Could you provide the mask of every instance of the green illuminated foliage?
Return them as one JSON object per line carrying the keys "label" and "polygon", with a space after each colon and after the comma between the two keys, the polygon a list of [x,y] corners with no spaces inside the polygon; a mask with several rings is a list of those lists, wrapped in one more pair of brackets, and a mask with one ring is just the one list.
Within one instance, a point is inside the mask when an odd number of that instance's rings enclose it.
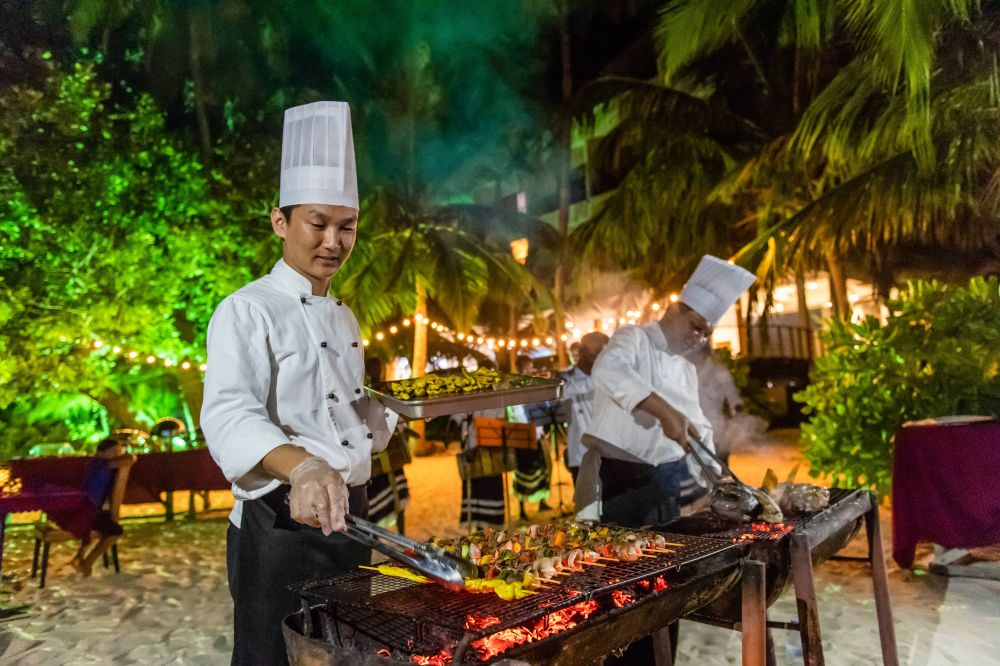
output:
{"label": "green illuminated foliage", "polygon": [[840,487],[872,486],[887,494],[891,485],[892,436],[905,420],[960,414],[1000,415],[1000,280],[976,278],[963,287],[949,287],[933,281],[913,281],[888,308],[893,313],[883,328],[874,317],[859,323],[833,322],[824,336],[828,354],[817,359],[810,386],[795,396],[804,403],[812,419],[802,427],[804,452],[814,474],[828,475]]}

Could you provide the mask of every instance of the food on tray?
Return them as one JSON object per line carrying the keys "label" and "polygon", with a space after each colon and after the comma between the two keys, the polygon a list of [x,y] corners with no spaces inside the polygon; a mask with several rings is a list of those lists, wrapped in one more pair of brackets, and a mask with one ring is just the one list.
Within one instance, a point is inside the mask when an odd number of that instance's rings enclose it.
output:
{"label": "food on tray", "polygon": [[762,487],[778,505],[783,512],[792,514],[816,512],[828,507],[830,497],[828,488],[806,483],[795,483],[794,481],[798,468],[797,464],[791,471],[785,482],[779,484],[774,471],[768,468]]}
{"label": "food on tray", "polygon": [[490,369],[481,367],[471,373],[464,370],[458,373],[438,374],[433,373],[417,378],[394,381],[386,384],[394,397],[403,400],[432,398],[439,396],[491,390],[497,387],[503,382],[502,374]]}

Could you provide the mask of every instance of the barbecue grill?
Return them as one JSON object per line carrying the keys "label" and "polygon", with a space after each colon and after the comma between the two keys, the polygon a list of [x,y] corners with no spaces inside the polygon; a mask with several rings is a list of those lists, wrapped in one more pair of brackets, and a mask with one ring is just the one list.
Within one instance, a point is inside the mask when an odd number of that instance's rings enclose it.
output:
{"label": "barbecue grill", "polygon": [[[304,609],[285,620],[284,631],[292,664],[326,664],[350,659],[361,664],[368,657],[412,663],[497,663],[511,658],[535,664],[587,663],[642,637],[656,632],[677,619],[707,605],[744,579],[748,583],[748,626],[759,625],[761,649],[763,641],[763,603],[755,583],[763,575],[756,563],[746,564],[749,545],[715,538],[667,534],[668,541],[682,545],[673,553],[648,554],[636,561],[608,561],[605,566],[586,566],[563,579],[560,585],[546,585],[538,593],[516,601],[503,601],[494,595],[448,591],[438,586],[390,577],[367,570],[327,579],[304,582],[295,587]],[[758,612],[759,621],[749,617]]]}
{"label": "barbecue grill", "polygon": [[[877,501],[872,493],[866,490],[832,488],[828,508],[817,512],[791,517],[777,526],[764,523],[726,523],[707,511],[675,521],[660,529],[751,545],[750,557],[765,564],[765,605],[770,605],[779,598],[791,579],[795,589],[799,617],[797,621],[768,621],[767,627],[798,630],[802,638],[804,662],[818,665],[824,662],[812,568],[829,559],[842,559],[868,562],[871,567],[884,664],[898,663],[878,517]],[[732,629],[739,621],[741,604],[739,589],[732,589],[698,611],[691,619]],[[837,557],[837,553],[847,545],[858,532],[864,519],[870,552],[866,558]]]}

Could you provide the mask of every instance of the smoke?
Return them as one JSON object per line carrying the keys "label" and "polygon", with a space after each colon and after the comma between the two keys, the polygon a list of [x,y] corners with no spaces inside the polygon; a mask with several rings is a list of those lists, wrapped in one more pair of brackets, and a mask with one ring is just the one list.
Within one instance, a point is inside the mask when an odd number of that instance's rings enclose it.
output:
{"label": "smoke", "polygon": [[706,356],[698,369],[699,395],[699,404],[713,428],[713,439],[717,451],[721,454],[727,454],[741,445],[752,441],[764,433],[767,424],[764,420],[742,411],[743,403],[729,370],[710,356]]}

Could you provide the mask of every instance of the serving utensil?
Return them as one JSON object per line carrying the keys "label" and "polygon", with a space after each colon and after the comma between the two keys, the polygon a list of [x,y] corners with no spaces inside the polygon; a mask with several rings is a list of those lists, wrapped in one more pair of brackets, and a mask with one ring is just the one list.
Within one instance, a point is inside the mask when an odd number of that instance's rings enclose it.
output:
{"label": "serving utensil", "polygon": [[392,532],[366,520],[350,515],[346,516],[347,527],[345,533],[349,538],[364,544],[395,560],[407,565],[448,588],[456,591],[464,589],[464,581],[468,578],[475,578],[478,574],[478,569],[469,561],[447,552],[440,547],[425,543],[418,542],[402,535]]}

